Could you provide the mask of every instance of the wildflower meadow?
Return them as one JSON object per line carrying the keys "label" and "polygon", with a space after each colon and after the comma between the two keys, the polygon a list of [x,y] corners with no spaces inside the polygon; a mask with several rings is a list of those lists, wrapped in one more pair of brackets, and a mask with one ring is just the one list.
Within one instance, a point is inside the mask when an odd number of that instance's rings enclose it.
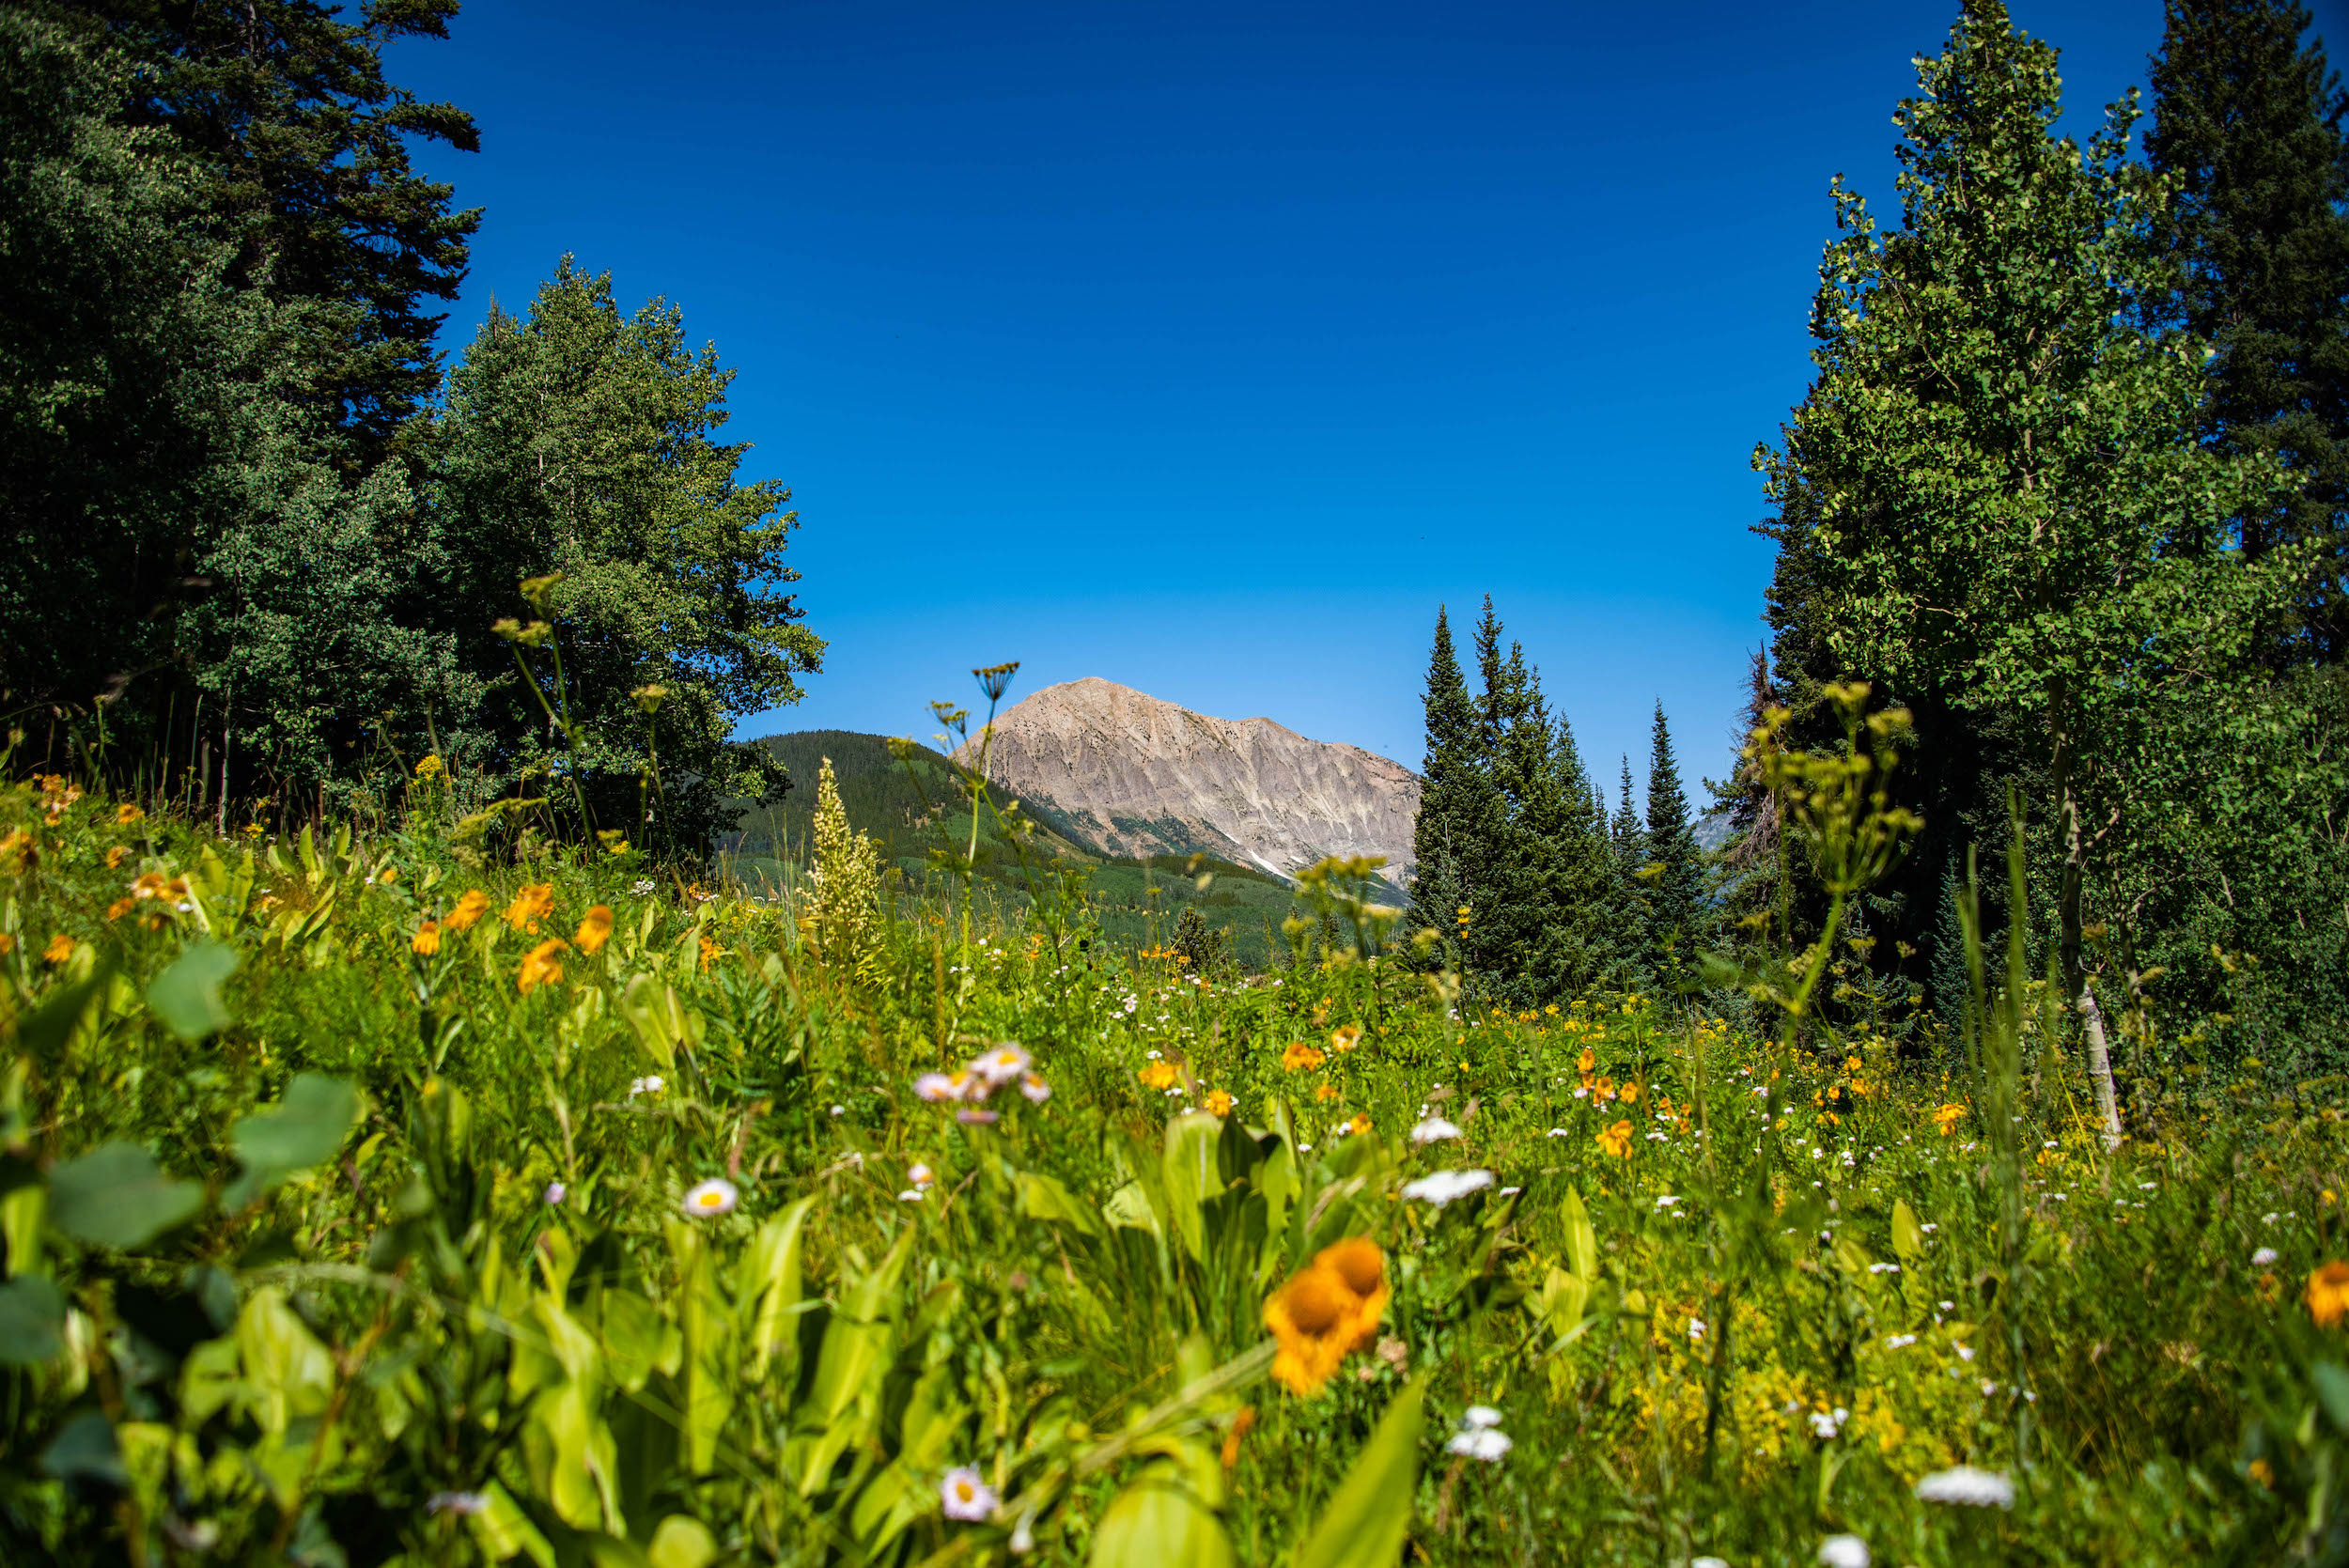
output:
{"label": "wildflower meadow", "polygon": [[[1927,1055],[1804,1016],[1799,984],[1749,976],[1766,1004],[1726,1017],[1684,995],[1628,995],[1510,1010],[1392,947],[1342,864],[1315,869],[1287,962],[1252,974],[1097,940],[1082,896],[972,925],[954,896],[879,898],[829,955],[815,907],[692,884],[612,844],[489,858],[441,825],[421,775],[408,814],[362,831],[221,832],[46,775],[0,798],[0,958],[9,1006],[0,1119],[0,1556],[9,1562],[1191,1564],[2340,1561],[2349,1547],[2349,1272],[2342,1124],[2323,1085],[2181,1074],[2109,1141],[2080,1061],[2045,1017],[2046,983],[1984,955],[1972,1034]],[[1845,836],[1862,860],[1882,803]]]}

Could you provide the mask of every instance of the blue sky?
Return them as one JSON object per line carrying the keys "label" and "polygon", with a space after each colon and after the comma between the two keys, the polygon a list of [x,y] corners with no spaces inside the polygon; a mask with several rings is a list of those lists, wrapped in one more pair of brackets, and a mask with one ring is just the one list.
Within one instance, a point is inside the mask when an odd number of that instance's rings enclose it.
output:
{"label": "blue sky", "polygon": [[[664,294],[735,368],[732,434],[755,443],[744,472],[794,487],[801,603],[831,649],[798,706],[745,722],[744,735],[822,726],[926,736],[928,698],[972,699],[972,665],[1022,660],[1014,692],[1096,674],[1221,717],[1261,715],[1417,764],[1427,638],[1439,602],[1464,623],[1488,591],[1605,780],[1623,751],[1643,767],[1652,705],[1665,703],[1688,779],[1722,772],[1770,562],[1750,457],[1808,382],[1806,317],[1838,170],[1892,213],[1892,110],[1956,13],[1955,0],[1511,6],[605,4],[598,0],[468,0],[447,41],[401,46],[396,78],[475,114],[484,151],[428,150],[423,165],[488,212],[444,343],[460,349],[495,297],[519,306],[566,251],[612,276],[624,306]],[[2070,130],[2083,134],[2159,45],[2160,0],[2018,0],[2017,24],[2062,47]]]}

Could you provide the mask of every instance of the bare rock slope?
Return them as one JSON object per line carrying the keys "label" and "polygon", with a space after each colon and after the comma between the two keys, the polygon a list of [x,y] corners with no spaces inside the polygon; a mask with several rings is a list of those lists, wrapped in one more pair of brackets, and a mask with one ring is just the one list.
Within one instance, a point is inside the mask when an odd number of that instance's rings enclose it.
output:
{"label": "bare rock slope", "polygon": [[[1328,855],[1384,855],[1387,877],[1399,889],[1408,878],[1421,780],[1398,763],[1351,745],[1311,740],[1265,717],[1233,721],[1207,717],[1097,676],[1039,690],[997,718],[987,770],[991,779],[1030,799],[1047,802],[1105,852],[1125,856],[1202,852],[1285,876]],[[975,761],[975,737],[957,760]]]}

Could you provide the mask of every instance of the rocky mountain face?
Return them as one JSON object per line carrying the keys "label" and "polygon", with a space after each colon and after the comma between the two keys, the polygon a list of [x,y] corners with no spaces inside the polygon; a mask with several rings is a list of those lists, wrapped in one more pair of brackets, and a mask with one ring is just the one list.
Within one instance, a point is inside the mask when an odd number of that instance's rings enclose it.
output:
{"label": "rocky mountain face", "polygon": [[[1028,800],[1048,802],[1072,830],[1115,856],[1206,853],[1285,876],[1328,855],[1384,855],[1387,878],[1399,889],[1408,878],[1421,782],[1408,768],[1356,746],[1308,739],[1267,718],[1226,720],[1206,716],[1097,676],[1039,690],[998,717],[987,762],[988,775]],[[975,737],[957,760],[976,763]]]}

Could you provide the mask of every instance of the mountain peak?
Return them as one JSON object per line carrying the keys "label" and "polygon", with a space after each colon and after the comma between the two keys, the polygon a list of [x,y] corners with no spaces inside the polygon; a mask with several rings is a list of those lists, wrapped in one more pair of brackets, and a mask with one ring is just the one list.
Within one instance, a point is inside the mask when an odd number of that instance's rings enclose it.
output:
{"label": "mountain peak", "polygon": [[[1386,857],[1389,879],[1400,887],[1408,877],[1420,780],[1401,765],[1354,745],[1308,739],[1268,717],[1230,720],[1209,717],[1097,675],[1040,689],[997,717],[986,768],[991,780],[1050,804],[1110,853],[1128,856],[1205,853],[1287,876],[1327,855]],[[974,741],[958,750],[957,760],[975,761]]]}

